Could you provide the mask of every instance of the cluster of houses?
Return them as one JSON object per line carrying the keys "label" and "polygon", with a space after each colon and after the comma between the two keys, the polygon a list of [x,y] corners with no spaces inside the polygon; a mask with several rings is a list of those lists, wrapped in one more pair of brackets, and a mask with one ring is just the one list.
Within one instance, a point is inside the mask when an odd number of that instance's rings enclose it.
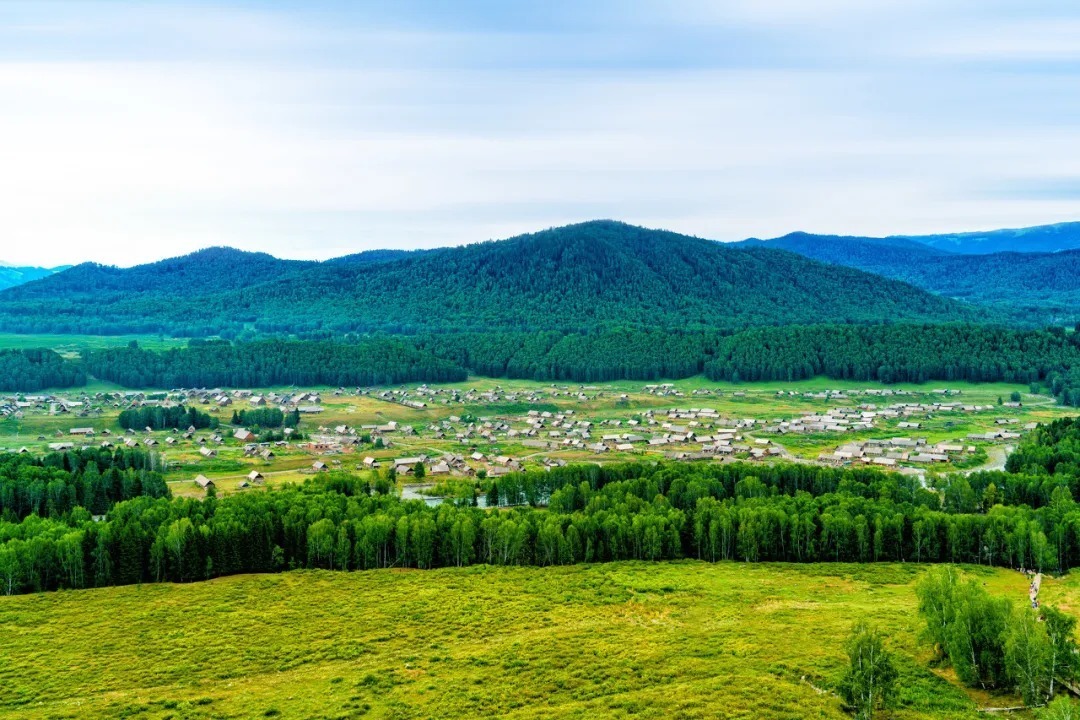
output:
{"label": "cluster of houses", "polygon": [[[866,433],[888,426],[917,435],[927,421],[941,414],[1001,412],[1001,406],[962,403],[959,390],[937,389],[920,393],[897,389],[875,389],[811,392],[779,390],[775,396],[837,403],[828,409],[785,418],[730,418],[706,406],[641,409],[617,418],[598,410],[599,417],[584,417],[585,410],[567,406],[607,398],[629,402],[630,396],[606,387],[552,384],[544,387],[467,389],[427,386],[392,389],[339,388],[326,394],[369,397],[419,410],[463,404],[468,409],[427,421],[424,428],[393,422],[320,427],[297,447],[314,455],[309,472],[324,472],[342,463],[332,456],[354,452],[367,441],[377,441],[377,448],[409,447],[412,435],[439,442],[447,452],[421,455],[412,449],[396,460],[367,457],[361,466],[373,468],[390,463],[399,475],[410,476],[422,465],[426,476],[471,475],[483,469],[490,477],[521,469],[523,461],[552,467],[566,463],[550,452],[599,456],[611,453],[657,453],[676,460],[734,457],[761,459],[786,455],[781,436],[789,434]],[[323,393],[302,390],[279,392],[201,388],[156,393],[106,392],[69,398],[47,394],[10,396],[0,399],[0,417],[21,417],[26,413],[91,417],[107,409],[155,406],[202,405],[213,409],[274,407],[313,415],[323,412]],[[902,438],[848,442],[819,458],[823,463],[922,464],[946,462],[974,449],[972,443],[1006,441],[1021,437],[1016,419],[997,418],[994,431],[970,434],[963,442],[930,445],[923,439]],[[211,460],[229,440],[242,445],[245,458],[273,460],[275,447],[287,447],[289,442],[259,443],[255,433],[245,428],[199,434],[194,428],[162,435],[130,429],[114,439],[107,430],[96,430],[89,419],[62,433],[49,447],[54,450],[74,449],[78,443],[129,447],[186,444],[197,446],[200,456]],[[639,392],[655,398],[701,398],[690,402],[708,404],[707,397],[746,396],[745,392],[704,388],[682,390],[672,382],[645,385]],[[541,406],[516,416],[501,415],[499,406]],[[489,417],[472,417],[474,406],[492,405]],[[515,460],[496,448],[510,445],[523,456]],[[562,409],[549,409],[557,398]],[[244,481],[256,485],[262,476]],[[492,450],[490,458],[479,450]]]}
{"label": "cluster of houses", "polygon": [[453,474],[465,476],[473,476],[478,472],[476,467],[478,463],[490,478],[525,469],[520,460],[505,456],[489,457],[478,451],[466,456],[459,454],[447,453],[436,456],[420,455],[398,458],[388,461],[380,461],[373,457],[365,457],[362,464],[364,468],[374,470],[389,464],[398,476],[414,476],[421,465],[424,469],[424,475],[436,477]]}
{"label": "cluster of houses", "polygon": [[98,411],[92,404],[88,397],[73,399],[56,395],[22,395],[18,396],[6,396],[0,399],[0,418],[23,419],[27,413],[33,413],[53,416],[70,414],[82,417],[87,417],[93,412]]}
{"label": "cluster of houses", "polygon": [[545,389],[512,390],[496,385],[492,390],[445,388],[422,385],[414,389],[402,389],[375,391],[360,390],[359,395],[369,395],[374,398],[418,409],[424,409],[433,405],[457,405],[461,404],[476,405],[511,403],[536,404],[558,398],[566,398],[585,401],[604,396],[604,390],[594,386],[581,386],[577,387],[552,385]]}
{"label": "cluster of houses", "polygon": [[831,453],[826,453],[819,456],[819,460],[828,464],[840,465],[858,462],[884,466],[895,466],[899,463],[907,463],[923,465],[949,462],[976,451],[975,446],[961,443],[938,443],[931,446],[925,438],[899,438],[877,439],[847,443]]}

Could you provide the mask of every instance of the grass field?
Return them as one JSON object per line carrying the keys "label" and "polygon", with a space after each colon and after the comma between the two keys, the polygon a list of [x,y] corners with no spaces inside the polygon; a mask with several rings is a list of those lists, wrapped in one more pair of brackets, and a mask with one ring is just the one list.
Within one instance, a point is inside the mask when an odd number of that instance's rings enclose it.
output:
{"label": "grass field", "polygon": [[143,347],[150,350],[160,350],[185,346],[188,341],[182,338],[171,338],[160,335],[127,335],[111,336],[52,334],[30,334],[0,333],[0,349],[17,349],[40,348],[52,349],[69,358],[78,357],[83,350],[93,350],[126,345],[135,340]]}
{"label": "grass field", "polygon": [[[844,718],[839,699],[830,692],[843,670],[843,641],[855,620],[868,619],[884,631],[902,672],[893,718],[977,718],[976,707],[1014,705],[1015,698],[971,694],[928,666],[928,651],[917,644],[914,583],[926,567],[914,565],[711,565],[688,561],[662,564],[630,563],[543,569],[478,567],[458,570],[339,573],[305,571],[266,576],[241,576],[182,586],[154,585],[0,598],[0,717],[21,719],[101,717],[206,718]],[[970,571],[993,592],[1023,601],[1027,581],[1017,573],[973,567]]]}

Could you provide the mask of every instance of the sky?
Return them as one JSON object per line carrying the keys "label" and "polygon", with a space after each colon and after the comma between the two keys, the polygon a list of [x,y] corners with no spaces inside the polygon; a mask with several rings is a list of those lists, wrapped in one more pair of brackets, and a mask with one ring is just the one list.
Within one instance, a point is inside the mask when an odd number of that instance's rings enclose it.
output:
{"label": "sky", "polygon": [[440,246],[482,241],[595,218],[609,218],[721,240],[772,237],[792,231],[876,235],[963,231],[1080,220],[1080,4],[1070,0],[544,0],[226,2],[0,0],[0,261],[48,266],[90,261],[127,266],[220,244],[283,257],[322,259],[373,248]]}

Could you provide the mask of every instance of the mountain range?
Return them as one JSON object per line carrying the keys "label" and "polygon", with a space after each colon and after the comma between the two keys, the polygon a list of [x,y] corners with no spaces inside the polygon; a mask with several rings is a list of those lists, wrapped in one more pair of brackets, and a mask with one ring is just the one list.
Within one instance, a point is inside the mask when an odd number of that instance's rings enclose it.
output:
{"label": "mountain range", "polygon": [[915,236],[895,236],[884,240],[910,240],[940,250],[965,254],[985,254],[1005,252],[1031,253],[1036,252],[1055,252],[1063,250],[1080,249],[1080,221],[1062,223],[1024,228]]}
{"label": "mountain range", "polygon": [[791,252],[734,245],[611,221],[593,221],[497,241],[425,251],[372,251],[325,262],[283,260],[266,255],[218,247],[128,270],[86,263],[59,274],[0,292],[0,328],[13,331],[98,333],[167,332],[191,336],[237,333],[245,329],[306,335],[351,331],[399,333],[476,330],[591,330],[618,327],[733,329],[787,323],[984,320],[995,317],[989,311],[856,269],[821,263]]}
{"label": "mountain range", "polygon": [[32,267],[28,266],[20,267],[0,262],[0,290],[15,286],[38,279],[66,270],[72,266],[63,266],[52,268]]}
{"label": "mountain range", "polygon": [[[827,263],[855,268],[905,282],[940,295],[990,307],[1016,321],[1029,324],[1072,323],[1080,319],[1080,229],[1080,222],[1019,230],[1007,230],[990,233],[941,236],[875,238],[794,233],[770,240],[750,240],[737,244],[741,246],[784,250]],[[982,251],[992,247],[1016,248],[1022,239],[1032,240],[1031,246],[1045,249],[1039,252],[1019,252],[1013,249],[988,253]]]}
{"label": "mountain range", "polygon": [[1080,321],[1080,223],[950,235],[870,237],[794,233],[773,239],[724,243],[610,221],[592,221],[496,241],[430,250],[370,250],[322,262],[279,259],[270,255],[219,247],[127,269],[89,263],[66,269],[0,268],[0,274],[23,279],[20,285],[0,291],[0,329],[18,332],[76,332],[106,334],[159,331],[189,336],[234,335],[243,332],[312,335],[377,331],[393,333],[477,330],[558,330],[584,332],[615,327],[739,329],[743,327],[815,322],[972,321],[1039,325]]}

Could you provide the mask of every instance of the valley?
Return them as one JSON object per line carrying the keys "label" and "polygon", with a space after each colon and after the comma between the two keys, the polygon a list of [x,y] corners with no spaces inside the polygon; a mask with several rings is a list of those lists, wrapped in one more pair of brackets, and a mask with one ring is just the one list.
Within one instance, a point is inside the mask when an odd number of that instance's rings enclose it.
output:
{"label": "valley", "polygon": [[[760,462],[793,461],[832,466],[866,465],[926,474],[975,469],[989,463],[989,455],[1014,444],[1035,425],[1070,415],[1051,398],[1015,384],[887,385],[814,379],[806,381],[739,384],[711,382],[704,378],[644,384],[627,382],[580,385],[471,378],[464,383],[403,385],[381,388],[288,387],[194,391],[87,388],[86,392],[9,396],[0,411],[0,450],[40,453],[86,447],[143,448],[154,452],[175,496],[202,496],[206,490],[193,482],[200,475],[213,481],[219,492],[236,492],[252,472],[261,475],[259,486],[302,481],[318,462],[329,468],[364,473],[394,467],[401,484],[416,484],[415,464],[423,464],[427,492],[473,492],[477,474],[491,478],[507,472],[585,462],[665,461],[710,462],[745,460]],[[121,411],[188,406],[205,413],[221,427],[191,431],[184,424],[152,430],[120,425]],[[246,425],[232,422],[234,413],[279,406],[287,413],[302,407],[296,429],[304,438],[259,439],[280,430],[254,428],[251,439],[235,437]],[[209,447],[212,457],[199,454]]]}

